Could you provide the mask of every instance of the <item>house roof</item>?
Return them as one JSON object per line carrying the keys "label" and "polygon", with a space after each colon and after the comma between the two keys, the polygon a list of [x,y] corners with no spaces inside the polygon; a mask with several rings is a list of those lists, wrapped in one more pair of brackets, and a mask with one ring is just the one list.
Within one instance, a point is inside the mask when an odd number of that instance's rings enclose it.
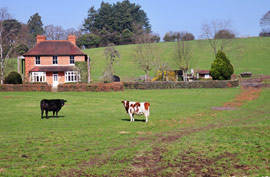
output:
{"label": "house roof", "polygon": [[55,55],[60,56],[71,55],[75,55],[86,56],[86,54],[84,53],[76,46],[69,41],[67,40],[48,40],[40,42],[23,55],[24,56],[50,56]]}
{"label": "house roof", "polygon": [[209,70],[199,70],[198,73],[201,74],[209,74],[210,73]]}
{"label": "house roof", "polygon": [[36,66],[29,71],[30,72],[56,72],[71,71],[78,70],[78,68],[74,66]]}

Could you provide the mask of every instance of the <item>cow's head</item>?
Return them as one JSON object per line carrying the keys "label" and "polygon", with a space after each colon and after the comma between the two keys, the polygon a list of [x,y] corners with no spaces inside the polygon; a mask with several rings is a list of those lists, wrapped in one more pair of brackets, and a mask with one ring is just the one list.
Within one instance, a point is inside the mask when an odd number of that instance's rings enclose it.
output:
{"label": "cow's head", "polygon": [[125,108],[127,113],[128,113],[129,105],[129,101],[123,100],[125,101],[121,101],[123,104]]}
{"label": "cow's head", "polygon": [[67,100],[61,100],[61,106],[64,106],[65,102],[67,102]]}

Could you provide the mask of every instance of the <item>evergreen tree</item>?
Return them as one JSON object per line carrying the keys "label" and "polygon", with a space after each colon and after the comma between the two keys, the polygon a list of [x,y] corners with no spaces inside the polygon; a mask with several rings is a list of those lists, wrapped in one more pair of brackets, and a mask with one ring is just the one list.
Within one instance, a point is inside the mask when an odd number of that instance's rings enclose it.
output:
{"label": "evergreen tree", "polygon": [[28,25],[29,33],[33,35],[35,37],[40,34],[43,34],[44,33],[43,24],[41,20],[41,15],[40,17],[38,13],[36,13],[32,16],[31,16],[27,23]]}
{"label": "evergreen tree", "polygon": [[87,32],[92,32],[96,33],[96,32],[104,29],[109,32],[111,33],[113,32],[122,33],[123,30],[127,29],[132,32],[135,33],[134,29],[136,29],[131,25],[136,24],[142,27],[145,33],[147,33],[151,32],[151,27],[149,23],[149,19],[147,17],[146,13],[142,10],[140,5],[135,5],[137,4],[132,3],[131,4],[129,0],[125,0],[121,2],[117,2],[117,3],[112,5],[108,3],[102,2],[99,9],[96,11],[92,6],[88,11],[88,15],[84,22],[83,26],[83,30]]}
{"label": "evergreen tree", "polygon": [[88,17],[84,19],[83,30],[83,31],[88,32],[92,32],[96,30],[95,22],[98,14],[97,15],[97,11],[93,8],[95,7],[93,5],[88,11]]}
{"label": "evergreen tree", "polygon": [[227,57],[224,52],[220,51],[218,51],[216,58],[212,64],[211,66],[210,73],[211,77],[212,75],[213,80],[230,80],[231,78],[231,76],[234,72],[233,66],[232,65]]}

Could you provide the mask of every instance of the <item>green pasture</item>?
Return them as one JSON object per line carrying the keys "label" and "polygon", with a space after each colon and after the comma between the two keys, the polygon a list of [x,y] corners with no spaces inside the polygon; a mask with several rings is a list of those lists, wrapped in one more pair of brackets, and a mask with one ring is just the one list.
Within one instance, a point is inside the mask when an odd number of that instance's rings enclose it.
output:
{"label": "green pasture", "polygon": [[[0,92],[0,176],[73,176],[73,171],[75,176],[97,175],[116,176],[128,174],[137,170],[142,171],[150,167],[134,167],[137,155],[146,156],[156,148],[164,149],[161,154],[162,160],[156,165],[164,168],[155,174],[160,176],[178,174],[179,165],[183,160],[182,155],[187,153],[191,160],[195,158],[206,159],[217,159],[218,163],[202,166],[201,173],[191,170],[188,174],[203,174],[211,171],[226,176],[233,174],[237,176],[249,175],[253,176],[270,175],[270,155],[270,111],[270,89],[263,89],[259,99],[247,103],[238,110],[230,111],[214,111],[210,107],[222,106],[224,102],[230,101],[241,91],[237,88],[227,89],[189,89],[167,90],[127,90],[123,92],[63,92],[57,93],[35,92]],[[148,124],[144,122],[144,117],[135,117],[136,122],[129,122],[129,117],[126,113],[120,100],[148,101],[151,105],[151,113]],[[58,118],[41,119],[39,104],[42,98],[53,98],[66,99],[67,103],[60,112]],[[178,139],[167,142],[159,141],[158,138],[167,137],[171,134],[177,134],[183,132],[183,135]],[[194,160],[199,166],[203,164],[200,160]],[[222,156],[228,153],[232,156]],[[198,131],[188,132],[193,129]]]}
{"label": "green pasture", "polygon": [[[234,66],[235,74],[239,75],[242,71],[243,72],[249,71],[256,75],[264,74],[265,75],[270,75],[270,69],[269,71],[270,61],[270,37],[258,37],[254,38],[240,38],[232,40],[230,44],[225,48],[225,52],[228,57],[233,65]],[[120,76],[122,80],[128,80],[137,78],[140,76],[146,74],[133,62],[133,57],[135,50],[136,45],[132,44],[133,45],[128,45],[116,46],[116,48],[120,53],[120,61],[115,66],[115,74]],[[192,67],[194,69],[202,69],[209,70],[214,59],[213,51],[210,47],[208,41],[204,40],[195,40],[187,42],[191,44],[192,56],[194,63]],[[91,57],[91,79],[95,81],[99,81],[103,75],[105,67],[105,63],[106,59],[104,55],[104,48],[93,48],[84,50],[85,53]],[[172,58],[176,43],[174,42],[162,42],[156,44],[162,62],[167,62],[170,69],[177,69],[174,63]],[[9,63],[6,70],[5,75],[12,71],[17,71],[17,59],[10,59]],[[150,73],[151,76],[155,76],[156,71],[154,68]]]}
{"label": "green pasture", "polygon": [[[241,38],[232,40],[230,44],[225,48],[225,52],[228,57],[233,65],[234,66],[235,74],[239,75],[242,71],[243,72],[249,71],[256,75],[262,74],[269,75],[270,73],[269,67],[270,65],[270,37],[258,38]],[[115,64],[115,74],[120,76],[124,80],[131,78],[137,78],[141,75],[145,74],[142,70],[137,67],[133,60],[133,57],[135,50],[136,45],[126,45],[122,46],[117,46],[116,48],[120,53],[120,60],[118,64]],[[214,54],[207,40],[196,40],[187,42],[191,44],[192,56],[194,62],[193,66],[190,66],[194,69],[200,69],[209,70],[214,59]],[[88,49],[83,51],[91,57],[92,63],[92,72],[91,72],[93,80],[99,80],[103,74],[105,67],[105,63],[104,48],[96,48],[92,49]],[[156,44],[160,55],[161,61],[168,63],[170,69],[177,69],[172,59],[176,43],[174,42],[163,42]],[[156,71],[152,70],[150,73],[151,77],[155,75]]]}

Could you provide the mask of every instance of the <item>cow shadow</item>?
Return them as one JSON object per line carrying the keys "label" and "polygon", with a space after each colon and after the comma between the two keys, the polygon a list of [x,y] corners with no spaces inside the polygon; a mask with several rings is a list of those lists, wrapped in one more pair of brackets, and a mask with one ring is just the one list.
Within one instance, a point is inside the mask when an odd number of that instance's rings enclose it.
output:
{"label": "cow shadow", "polygon": [[64,116],[56,116],[58,117],[52,116],[48,116],[48,118],[45,117],[47,116],[42,116],[44,117],[40,119],[52,119],[50,118],[56,119],[66,117]]}
{"label": "cow shadow", "polygon": [[[135,119],[134,122],[145,122],[145,120],[143,119]],[[130,122],[130,119],[121,119],[122,121],[126,121]]]}

